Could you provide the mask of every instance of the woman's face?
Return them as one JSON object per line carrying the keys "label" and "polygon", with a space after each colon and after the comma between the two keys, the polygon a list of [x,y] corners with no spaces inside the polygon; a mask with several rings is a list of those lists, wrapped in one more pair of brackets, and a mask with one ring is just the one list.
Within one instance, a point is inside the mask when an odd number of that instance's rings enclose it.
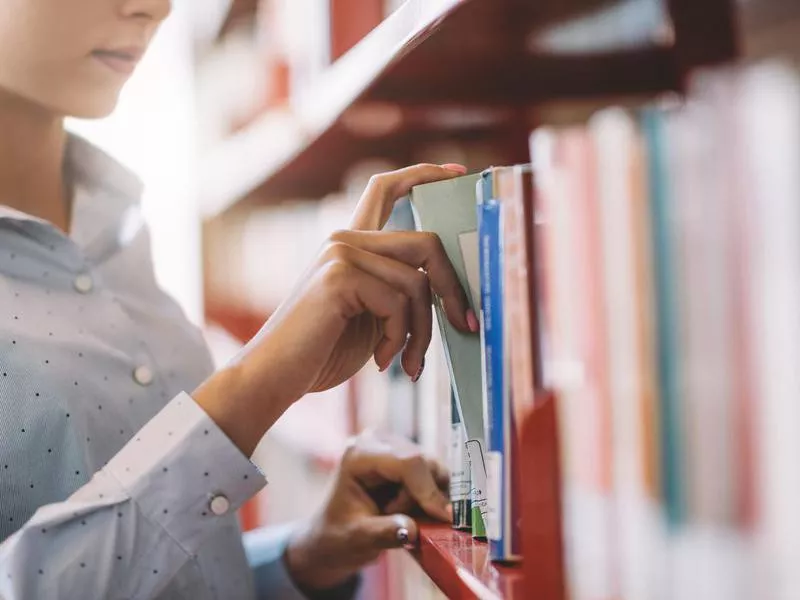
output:
{"label": "woman's face", "polygon": [[116,104],[119,93],[147,47],[158,26],[169,15],[171,0],[0,0],[0,89],[37,104],[58,115],[94,118],[108,115]]}

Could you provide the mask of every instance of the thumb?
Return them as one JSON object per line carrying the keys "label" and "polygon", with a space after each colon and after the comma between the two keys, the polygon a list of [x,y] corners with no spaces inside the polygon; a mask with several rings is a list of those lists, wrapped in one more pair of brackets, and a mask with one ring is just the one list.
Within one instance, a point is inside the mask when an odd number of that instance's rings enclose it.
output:
{"label": "thumb", "polygon": [[416,545],[418,538],[418,528],[414,520],[403,514],[371,517],[365,519],[362,529],[362,539],[371,549],[378,551],[401,548],[407,545]]}

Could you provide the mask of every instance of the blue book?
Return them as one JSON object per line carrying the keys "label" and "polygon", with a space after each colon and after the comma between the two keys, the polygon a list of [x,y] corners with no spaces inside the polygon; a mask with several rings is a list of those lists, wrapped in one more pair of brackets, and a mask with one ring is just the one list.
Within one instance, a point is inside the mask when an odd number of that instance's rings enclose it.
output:
{"label": "blue book", "polygon": [[487,520],[486,527],[489,544],[490,558],[497,561],[507,561],[516,559],[511,550],[512,540],[511,528],[510,467],[510,429],[506,426],[510,418],[509,380],[507,376],[504,352],[503,279],[503,263],[501,205],[495,192],[496,169],[489,169],[483,173],[478,186],[478,222],[481,306],[480,314],[483,381],[483,389],[487,474]]}
{"label": "blue book", "polygon": [[642,112],[641,123],[647,145],[648,171],[650,186],[649,190],[656,294],[658,375],[660,403],[661,480],[668,522],[673,528],[684,522],[686,517],[686,503],[682,482],[682,440],[678,362],[678,327],[680,322],[674,289],[676,280],[675,273],[677,266],[673,261],[674,251],[670,237],[669,176],[667,169],[665,118],[663,111],[656,109],[647,109]]}

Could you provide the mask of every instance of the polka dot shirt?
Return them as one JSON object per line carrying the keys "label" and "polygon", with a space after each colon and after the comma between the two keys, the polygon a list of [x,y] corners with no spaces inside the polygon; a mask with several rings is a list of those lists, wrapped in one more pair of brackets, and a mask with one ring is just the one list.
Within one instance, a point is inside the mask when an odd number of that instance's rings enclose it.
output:
{"label": "polka dot shirt", "polygon": [[177,305],[158,288],[153,275],[149,239],[138,205],[139,187],[132,175],[85,142],[70,137],[66,165],[75,184],[72,233],[67,237],[48,223],[0,206],[0,513],[0,598],[252,598],[256,595],[234,511],[266,483],[262,476],[183,390],[193,390],[211,371],[210,359],[199,332],[187,322]]}

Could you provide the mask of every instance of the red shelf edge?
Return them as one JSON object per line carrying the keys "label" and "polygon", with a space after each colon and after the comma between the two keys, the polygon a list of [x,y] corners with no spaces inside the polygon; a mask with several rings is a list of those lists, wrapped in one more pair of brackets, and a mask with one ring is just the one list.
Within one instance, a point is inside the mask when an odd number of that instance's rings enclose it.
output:
{"label": "red shelf edge", "polygon": [[426,574],[448,598],[455,600],[511,600],[525,597],[523,582],[523,573],[521,568],[496,565],[489,561],[487,544],[473,539],[469,532],[458,531],[445,524],[420,524],[420,547],[410,553]]}

